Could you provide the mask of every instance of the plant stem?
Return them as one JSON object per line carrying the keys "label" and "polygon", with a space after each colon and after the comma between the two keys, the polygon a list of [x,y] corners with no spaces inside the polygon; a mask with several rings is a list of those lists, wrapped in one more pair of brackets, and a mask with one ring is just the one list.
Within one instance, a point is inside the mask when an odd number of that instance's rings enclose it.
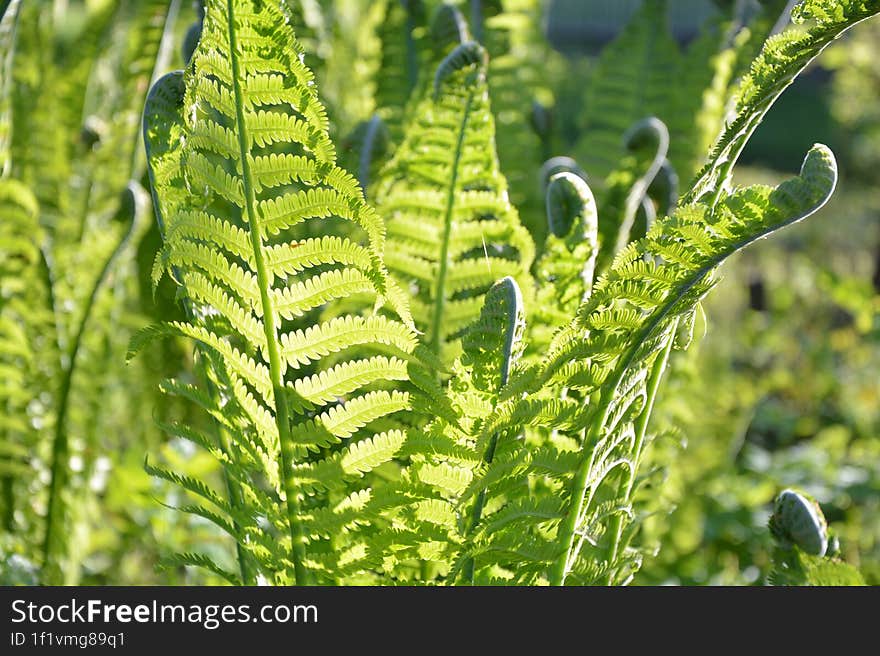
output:
{"label": "plant stem", "polygon": [[[623,499],[623,504],[628,505],[631,501],[631,497],[644,446],[647,428],[656,398],[675,338],[674,330],[666,346],[654,363],[646,389],[646,404],[635,424],[636,436],[632,464],[620,486],[617,497]],[[618,513],[613,516],[609,528],[611,538],[608,563],[616,563],[623,529],[622,515]],[[613,571],[608,574],[607,585],[613,585]]]}
{"label": "plant stem", "polygon": [[[252,586],[257,584],[257,577],[249,555],[240,542],[236,539],[236,554],[243,585]],[[243,506],[241,488],[225,468],[222,473],[230,504],[237,509]],[[230,436],[222,426],[217,426],[217,440],[223,450],[232,457],[230,446]],[[238,531],[242,530],[237,520],[233,519],[233,526]]]}
{"label": "plant stem", "polygon": [[474,40],[482,43],[483,39],[483,23],[482,0],[470,0],[471,18],[471,24]]}
{"label": "plant stem", "polygon": [[270,374],[275,406],[275,419],[279,434],[281,466],[291,544],[291,557],[294,567],[294,577],[296,585],[307,585],[312,581],[305,564],[306,554],[304,533],[300,517],[300,507],[293,472],[295,456],[290,426],[291,420],[286,391],[284,385],[274,306],[271,294],[272,277],[267,268],[263,251],[263,240],[261,227],[256,209],[256,200],[249,158],[249,136],[245,120],[237,37],[234,21],[235,11],[235,0],[227,0],[227,22],[236,116],[242,179],[245,195],[245,210],[261,298]]}
{"label": "plant stem", "polygon": [[366,127],[366,132],[360,154],[358,165],[358,181],[363,189],[365,198],[367,198],[367,190],[370,184],[370,169],[373,162],[373,153],[380,128],[382,127],[382,121],[378,114],[374,114],[371,118]]}
{"label": "plant stem", "polygon": [[406,33],[406,64],[407,74],[408,94],[412,92],[416,87],[418,83],[419,69],[419,59],[416,42],[413,36],[413,32],[416,27],[413,15],[412,3],[406,3],[405,7],[406,15],[405,31]]}
{"label": "plant stem", "polygon": [[[578,520],[581,515],[587,484],[593,461],[591,455],[584,451],[581,463],[572,482],[570,503],[568,511],[559,529],[558,540],[565,548],[550,570],[550,584],[558,586],[564,584],[573,547]],[[582,444],[582,449],[591,444],[595,445],[601,436],[617,385],[616,383],[607,388],[611,396],[601,400],[593,422]],[[670,341],[657,360],[663,362],[663,366],[658,366],[657,361],[648,384],[649,390],[649,398],[646,408],[653,405],[653,398],[649,389],[654,386],[653,392],[655,396],[674,335],[669,336]],[[618,365],[619,371],[615,378],[617,384],[633,356],[631,351],[624,358],[622,365]],[[644,335],[649,334],[665,314],[665,311],[642,329]],[[640,448],[637,443],[635,451]]]}
{"label": "plant stem", "polygon": [[13,476],[3,476],[2,481],[3,511],[2,522],[3,529],[7,534],[12,534],[14,530],[15,498],[13,485],[14,481]]}
{"label": "plant stem", "polygon": [[[576,525],[580,515],[592,462],[592,458],[584,453],[579,467],[572,482],[570,503],[568,512],[559,528],[557,540],[563,545],[564,549],[552,566],[550,573],[550,586],[563,586],[568,572],[568,563],[574,542]],[[595,444],[604,423],[604,411],[603,414],[603,421],[594,423],[583,442],[582,449],[588,444]]]}
{"label": "plant stem", "polygon": [[444,228],[439,265],[439,269],[435,291],[434,305],[430,329],[429,346],[436,354],[441,355],[443,340],[441,334],[445,304],[445,288],[449,262],[449,250],[452,228],[452,221],[459,170],[467,126],[469,120],[473,98],[472,90],[468,95],[464,108],[452,164],[452,173],[448,191],[444,219]]}
{"label": "plant stem", "polygon": [[[478,495],[472,510],[471,520],[465,532],[465,537],[469,537],[479,524],[487,495],[487,491],[484,487]],[[475,562],[473,557],[469,557],[465,562],[463,569],[463,575],[465,580],[472,586],[474,582],[475,570]],[[491,464],[494,458],[494,454],[497,446],[498,435],[494,434],[491,439],[483,459],[485,463]]]}
{"label": "plant stem", "polygon": [[100,290],[109,276],[115,261],[123,251],[135,230],[137,218],[135,213],[122,237],[104,264],[88,296],[73,339],[68,347],[66,366],[62,365],[51,454],[49,493],[47,505],[46,526],[42,551],[42,566],[45,572],[48,565],[53,564],[53,545],[57,539],[55,533],[56,527],[60,528],[62,519],[59,515],[63,508],[61,496],[66,488],[69,470],[70,451],[67,424],[70,394],[78,356],[89,319]]}
{"label": "plant stem", "polygon": [[[249,555],[238,540],[236,540],[236,554],[240,573],[243,584],[248,586],[257,585],[256,573]],[[222,470],[224,484],[230,505],[234,508],[239,508],[243,507],[241,489],[237,481],[229,473],[225,466]],[[235,459],[235,455],[231,448],[231,438],[227,430],[218,421],[212,421],[215,441],[220,449],[231,459]],[[205,366],[200,367],[202,384],[208,389],[213,402],[217,404],[219,397],[219,392],[206,373]],[[232,518],[233,527],[240,533],[241,528],[237,520]]]}

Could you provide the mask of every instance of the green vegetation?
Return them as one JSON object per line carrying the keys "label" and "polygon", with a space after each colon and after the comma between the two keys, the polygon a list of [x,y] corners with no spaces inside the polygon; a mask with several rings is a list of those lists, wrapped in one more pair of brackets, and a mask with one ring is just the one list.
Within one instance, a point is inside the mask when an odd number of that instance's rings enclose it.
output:
{"label": "green vegetation", "polygon": [[[786,88],[834,41],[880,12],[879,0],[805,0],[794,8],[790,27],[771,37],[786,3],[769,1],[744,16],[739,3],[719,2],[696,39],[684,47],[665,28],[666,2],[645,2],[615,41],[589,61],[565,60],[541,35],[546,8],[540,0],[441,1],[263,0],[22,2],[10,0],[0,21],[0,248],[0,582],[28,584],[271,584],[582,585],[748,583],[831,585],[875,583],[880,577],[880,467],[877,315],[880,310],[877,253],[854,235],[876,209],[854,190],[828,202],[850,167],[861,166],[860,185],[875,184],[862,137],[872,138],[873,118],[831,103],[856,157],[838,162],[827,145],[810,147],[796,175],[736,168],[740,155]],[[875,24],[869,21],[832,47],[835,90],[880,95],[873,72],[841,63]],[[747,247],[818,212],[840,222],[832,248],[817,221],[740,254]],[[730,259],[734,275],[722,284],[718,268]]]}

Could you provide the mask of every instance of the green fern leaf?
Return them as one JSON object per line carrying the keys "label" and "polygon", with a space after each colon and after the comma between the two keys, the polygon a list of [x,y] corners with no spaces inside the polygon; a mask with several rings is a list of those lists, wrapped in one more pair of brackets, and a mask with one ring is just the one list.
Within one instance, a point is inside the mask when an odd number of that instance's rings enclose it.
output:
{"label": "green fern leaf", "polygon": [[[395,458],[405,439],[404,431],[375,432],[373,427],[410,405],[408,392],[377,390],[389,380],[406,380],[416,342],[406,301],[383,267],[384,225],[365,199],[355,179],[337,166],[324,109],[316,94],[311,71],[301,61],[296,40],[278,2],[215,0],[207,3],[202,34],[188,71],[160,79],[149,96],[144,125],[154,197],[164,242],[156,263],[154,279],[168,273],[181,287],[190,319],[146,332],[139,341],[169,330],[197,341],[214,384],[197,398],[220,422],[227,437],[220,465],[237,480],[252,515],[263,515],[287,534],[268,561],[267,580],[305,582],[333,580],[366,565],[356,546],[338,561],[320,556],[328,525],[313,528],[308,517],[331,501],[326,491],[344,488],[343,481],[358,478]],[[261,476],[275,483],[268,494],[257,494]],[[388,355],[362,356],[366,347],[389,350]],[[385,304],[398,319],[373,313]],[[179,482],[196,495],[202,491],[183,478]],[[265,571],[265,555],[251,553]],[[239,540],[240,549],[251,550],[249,541]],[[333,310],[343,302],[347,315]],[[327,308],[329,319],[316,318]]]}
{"label": "green fern leaf", "polygon": [[405,140],[384,172],[377,188],[377,203],[388,223],[389,242],[388,265],[399,282],[414,292],[413,312],[417,327],[426,332],[429,347],[446,362],[452,362],[457,350],[456,337],[479,316],[483,296],[497,279],[511,275],[519,285],[526,300],[532,297],[532,283],[528,271],[534,256],[534,246],[507,197],[507,185],[500,172],[494,145],[494,124],[489,107],[486,79],[486,55],[481,46],[472,42],[459,46],[439,65],[435,74],[433,94],[420,101]]}
{"label": "green fern leaf", "polygon": [[[590,504],[610,470],[623,465],[630,473],[623,479],[630,482],[643,445],[646,416],[645,400],[663,372],[663,352],[668,350],[678,318],[685,316],[712,286],[711,273],[725,258],[763,236],[812,214],[827,201],[837,181],[836,164],[828,148],[816,145],[806,157],[800,176],[773,189],[765,187],[744,188],[726,197],[711,216],[703,206],[684,206],[668,219],[659,222],[643,240],[626,248],[616,259],[608,275],[598,283],[589,302],[581,308],[577,326],[590,331],[584,342],[574,334],[559,337],[566,344],[545,370],[544,377],[578,353],[578,358],[588,357],[589,344],[596,339],[598,353],[607,353],[609,349],[620,354],[603,366],[609,370],[598,389],[600,403],[586,416],[590,428],[584,444],[591,445],[575,478],[573,503],[563,527],[578,552],[573,537],[580,526],[589,522]],[[615,321],[590,330],[591,323],[605,316],[611,307],[630,310],[641,316],[641,325],[633,326],[634,315],[629,313],[625,323]],[[631,276],[631,267],[664,272],[639,282]],[[554,580],[561,581],[576,558],[558,562]],[[643,287],[644,294],[634,293],[633,285]],[[657,283],[658,278],[672,279],[672,283]],[[644,375],[653,366],[651,378]]]}

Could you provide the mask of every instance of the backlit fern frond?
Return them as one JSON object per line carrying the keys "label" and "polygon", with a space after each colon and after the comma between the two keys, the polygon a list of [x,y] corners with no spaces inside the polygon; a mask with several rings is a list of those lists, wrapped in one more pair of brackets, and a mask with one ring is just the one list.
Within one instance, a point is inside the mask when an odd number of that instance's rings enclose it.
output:
{"label": "backlit fern frond", "polygon": [[380,536],[373,548],[386,554],[382,566],[392,578],[408,580],[407,562],[423,562],[419,576],[423,583],[436,578],[451,583],[459,579],[472,584],[481,563],[476,562],[469,547],[483,521],[483,513],[495,513],[497,505],[486,505],[491,482],[484,478],[485,487],[478,487],[480,474],[504,452],[508,432],[487,429],[485,424],[492,416],[502,390],[519,364],[524,351],[525,313],[522,296],[514,278],[506,277],[492,286],[486,294],[479,317],[462,335],[463,352],[454,364],[448,392],[453,414],[439,417],[424,429],[423,434],[408,442],[405,453],[412,457],[399,482],[392,483],[371,503],[385,504],[392,508],[391,517],[397,529],[393,536]]}
{"label": "backlit fern frond", "polygon": [[[145,116],[145,130],[154,196],[165,242],[156,262],[155,277],[168,273],[178,283],[191,318],[144,333],[144,340],[157,331],[183,334],[198,342],[204,380],[195,386],[171,380],[167,390],[190,398],[215,419],[215,435],[205,435],[187,426],[168,426],[170,432],[210,450],[233,485],[222,495],[203,482],[152,466],[152,473],[180,484],[200,501],[191,511],[208,518],[233,537],[240,547],[241,580],[255,572],[274,582],[342,581],[368,567],[362,544],[349,530],[369,517],[345,518],[345,494],[363,475],[395,457],[406,437],[402,428],[372,429],[410,406],[410,395],[387,384],[406,380],[416,342],[405,300],[383,265],[384,223],[365,201],[355,179],[336,165],[324,109],[316,94],[311,71],[302,63],[293,31],[276,3],[245,0],[208,1],[201,41],[186,73],[167,76],[152,91]],[[345,301],[350,313],[322,319],[317,312]],[[401,320],[374,313],[384,304]]]}
{"label": "backlit fern frond", "polygon": [[[598,403],[586,412],[586,431],[580,465],[571,488],[573,495],[561,533],[571,547],[566,560],[558,560],[552,579],[563,580],[602,521],[595,518],[593,503],[604,501],[606,476],[613,482],[611,495],[625,508],[629,501],[635,472],[645,440],[647,418],[678,323],[713,286],[712,271],[727,257],[761,237],[812,214],[827,201],[836,183],[836,164],[828,148],[816,145],[806,157],[799,177],[773,188],[759,186],[740,189],[725,197],[712,213],[700,205],[683,206],[669,218],[658,222],[645,238],[627,247],[616,259],[609,273],[597,284],[588,303],[584,305],[570,335],[560,337],[541,378],[574,384],[585,394],[597,393]],[[619,542],[626,515],[618,513],[607,525],[610,565],[622,554]],[[597,365],[599,369],[580,379],[583,372]],[[592,550],[582,552],[587,559]]]}
{"label": "backlit fern frond", "polygon": [[362,121],[347,140],[343,152],[349,151],[348,170],[359,172],[357,177],[368,193],[372,194],[366,183],[375,179],[370,169],[375,168],[377,174],[401,141],[417,101],[427,94],[433,79],[433,72],[446,55],[457,46],[470,39],[467,23],[459,9],[446,2],[438,4],[431,10],[434,3],[423,0],[385,0],[375,4],[383,13],[377,33],[380,44],[380,57],[374,72],[376,113],[368,120]]}
{"label": "backlit fern frond", "polygon": [[528,272],[535,252],[529,233],[522,227],[508,197],[507,184],[500,171],[494,144],[494,121],[490,112],[486,76],[486,52],[472,41],[455,49],[437,68],[432,91],[416,107],[406,138],[385,170],[376,191],[377,204],[388,224],[389,244],[386,262],[397,279],[412,292],[415,324],[426,333],[429,347],[450,363],[455,354],[454,339],[478,317],[485,292],[499,277],[510,276],[517,280],[525,298],[532,298],[532,282]]}

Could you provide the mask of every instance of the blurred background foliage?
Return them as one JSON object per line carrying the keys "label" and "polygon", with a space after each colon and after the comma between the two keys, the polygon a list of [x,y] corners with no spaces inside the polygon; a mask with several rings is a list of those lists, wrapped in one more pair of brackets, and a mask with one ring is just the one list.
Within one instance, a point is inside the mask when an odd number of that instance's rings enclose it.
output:
{"label": "blurred background foliage", "polygon": [[[814,140],[829,144],[840,158],[841,182],[835,198],[818,216],[735,259],[696,323],[694,349],[676,354],[653,417],[654,441],[640,494],[644,521],[637,542],[645,556],[635,584],[764,584],[769,571],[773,543],[766,526],[775,495],[786,486],[802,489],[816,498],[841,543],[843,559],[859,567],[869,583],[880,584],[880,179],[880,23],[871,21],[855,28],[790,88],[773,109],[749,146],[738,181],[776,183],[793,170]],[[209,524],[174,511],[180,493],[144,473],[144,453],[203,477],[218,476],[210,457],[166,438],[152,420],[159,412],[154,381],[184,371],[192,356],[181,343],[156,345],[129,367],[117,367],[98,398],[103,418],[79,447],[84,460],[76,517],[69,522],[78,570],[72,580],[82,584],[203,584],[220,582],[200,569],[160,566],[162,552],[198,550],[212,554],[221,563],[230,556],[228,546]],[[483,3],[487,24],[479,26],[494,58],[490,78],[498,120],[500,158],[522,217],[539,240],[543,229],[540,166],[551,155],[591,156],[590,111],[584,92],[602,69],[596,62],[642,6],[639,0],[497,0]],[[392,47],[386,31],[403,20],[398,1],[305,0],[296,15],[344,163],[353,170],[376,169],[389,154],[388,135],[398,130],[393,104],[406,80],[382,75],[388,62],[402,71],[404,50]],[[120,358],[134,329],[176,310],[170,287],[149,288],[149,270],[160,238],[153,224],[138,236],[135,261],[114,283],[127,302],[106,310],[114,330],[101,351],[104,358]],[[66,66],[65,52],[80,49],[94,19],[127,3],[116,0],[46,0],[43,10],[60,16],[53,39],[57,67]],[[758,1],[677,0],[668,3],[669,36],[686,52],[725,7],[758,13]],[[26,535],[0,534],[0,583],[35,583],[38,576]],[[197,4],[184,0],[172,29],[178,45],[197,16]],[[374,114],[387,124],[369,158],[363,159],[364,137]],[[112,47],[95,56],[93,79],[112,82]],[[160,420],[180,418],[187,409],[163,404]],[[414,39],[426,35],[426,18],[415,11]],[[185,65],[179,47],[174,48],[170,69]],[[43,512],[39,493],[34,495],[33,514]],[[676,90],[668,70],[662,83]],[[505,21],[491,22],[504,6]],[[76,141],[80,133],[60,136]]]}

